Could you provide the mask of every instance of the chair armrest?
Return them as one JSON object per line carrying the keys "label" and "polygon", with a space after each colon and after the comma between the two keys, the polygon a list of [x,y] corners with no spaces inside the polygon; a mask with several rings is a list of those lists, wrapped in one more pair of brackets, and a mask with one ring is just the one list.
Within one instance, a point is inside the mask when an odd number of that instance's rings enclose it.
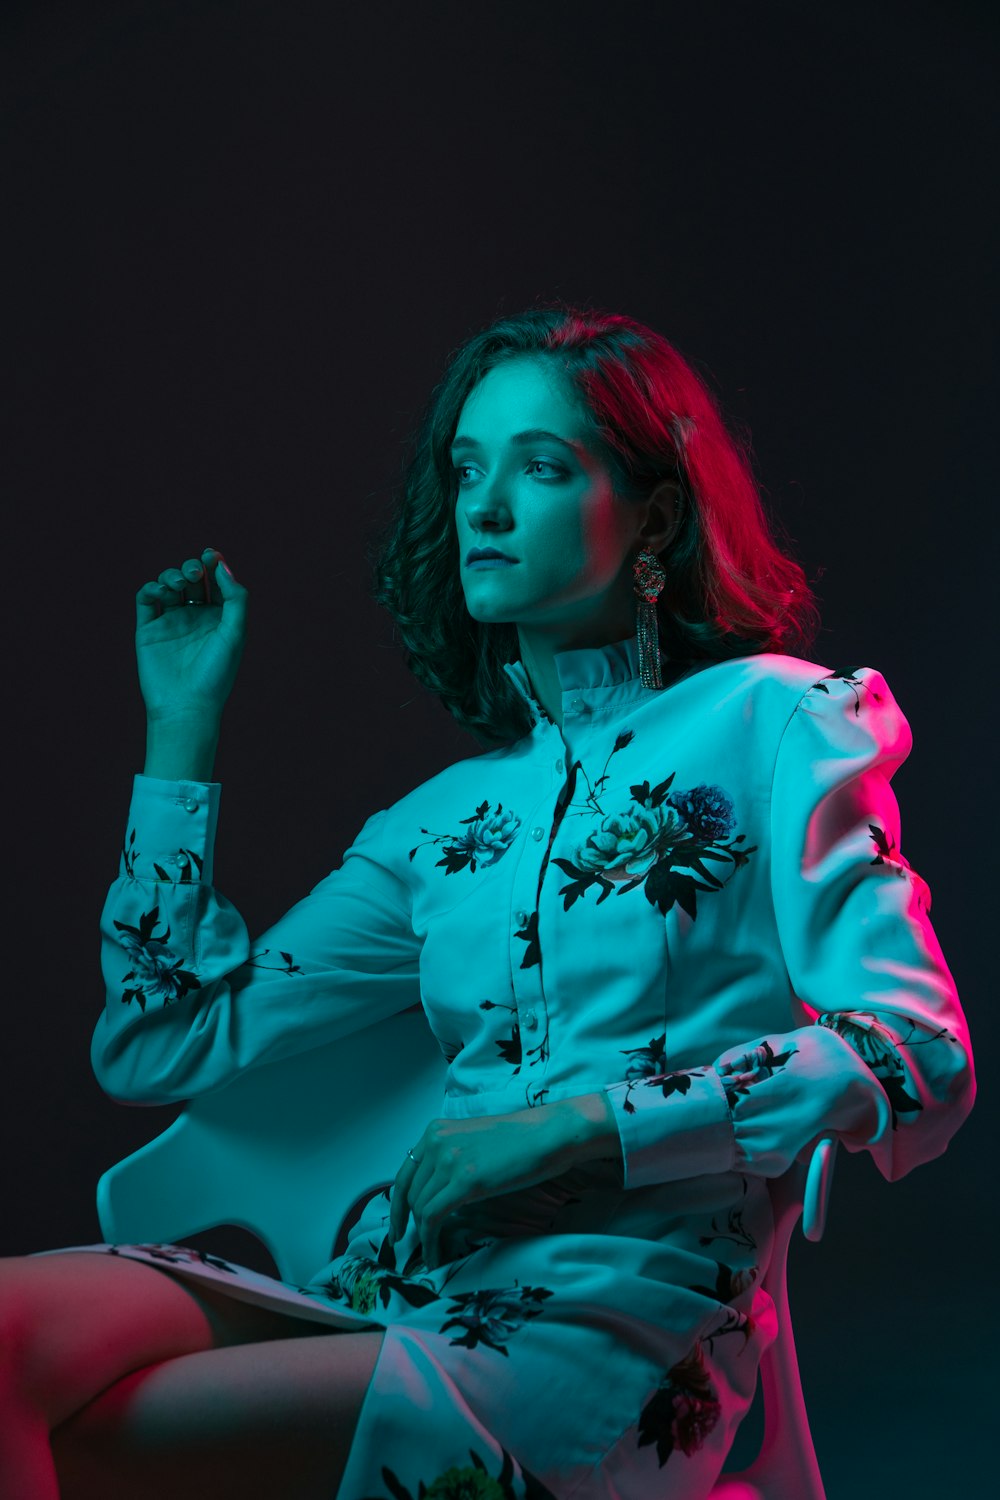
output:
{"label": "chair armrest", "polygon": [[804,1235],[807,1240],[817,1242],[824,1233],[838,1145],[837,1136],[829,1135],[821,1138],[814,1149],[807,1173],[804,1192],[802,1218]]}

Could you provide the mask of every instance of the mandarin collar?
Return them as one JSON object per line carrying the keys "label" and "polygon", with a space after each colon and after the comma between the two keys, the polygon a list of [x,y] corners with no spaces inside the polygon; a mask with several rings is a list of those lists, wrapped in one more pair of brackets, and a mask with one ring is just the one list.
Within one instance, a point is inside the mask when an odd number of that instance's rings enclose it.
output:
{"label": "mandarin collar", "polygon": [[[573,649],[554,653],[554,661],[562,692],[564,718],[582,714],[590,715],[637,702],[655,694],[657,690],[644,687],[640,675],[638,637],[634,634],[626,639],[601,646]],[[504,669],[518,693],[531,709],[537,721],[549,721],[534,696],[529,678],[522,660],[504,663]]]}

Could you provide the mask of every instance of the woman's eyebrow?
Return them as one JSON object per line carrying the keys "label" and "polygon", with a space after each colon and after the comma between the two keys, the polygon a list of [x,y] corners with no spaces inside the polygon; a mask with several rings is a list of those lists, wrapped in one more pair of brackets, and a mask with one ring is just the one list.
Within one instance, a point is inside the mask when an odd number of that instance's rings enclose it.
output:
{"label": "woman's eyebrow", "polygon": [[[513,435],[510,441],[516,444],[521,444],[543,440],[554,441],[563,445],[580,454],[584,452],[583,445],[544,429],[533,428]],[[464,435],[457,435],[451,444],[452,452],[460,448],[481,450],[483,446],[477,439]]]}

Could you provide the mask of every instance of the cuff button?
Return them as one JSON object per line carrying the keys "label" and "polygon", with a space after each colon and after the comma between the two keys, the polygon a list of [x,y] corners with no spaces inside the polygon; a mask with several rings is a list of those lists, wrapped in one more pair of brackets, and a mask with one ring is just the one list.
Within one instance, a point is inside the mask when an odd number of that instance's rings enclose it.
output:
{"label": "cuff button", "polygon": [[188,798],[183,801],[183,808],[190,813],[196,812],[200,804],[196,798]]}

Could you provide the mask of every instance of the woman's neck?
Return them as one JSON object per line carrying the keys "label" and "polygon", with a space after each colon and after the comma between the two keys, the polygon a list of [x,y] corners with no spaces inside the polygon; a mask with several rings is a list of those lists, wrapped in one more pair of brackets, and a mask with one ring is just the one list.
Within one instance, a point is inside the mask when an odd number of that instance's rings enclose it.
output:
{"label": "woman's neck", "polygon": [[563,730],[562,688],[554,657],[559,652],[578,649],[599,649],[613,641],[625,639],[635,630],[634,623],[623,626],[619,633],[589,632],[576,636],[564,634],[554,635],[518,627],[521,660],[529,679],[533,695],[550,720]]}

